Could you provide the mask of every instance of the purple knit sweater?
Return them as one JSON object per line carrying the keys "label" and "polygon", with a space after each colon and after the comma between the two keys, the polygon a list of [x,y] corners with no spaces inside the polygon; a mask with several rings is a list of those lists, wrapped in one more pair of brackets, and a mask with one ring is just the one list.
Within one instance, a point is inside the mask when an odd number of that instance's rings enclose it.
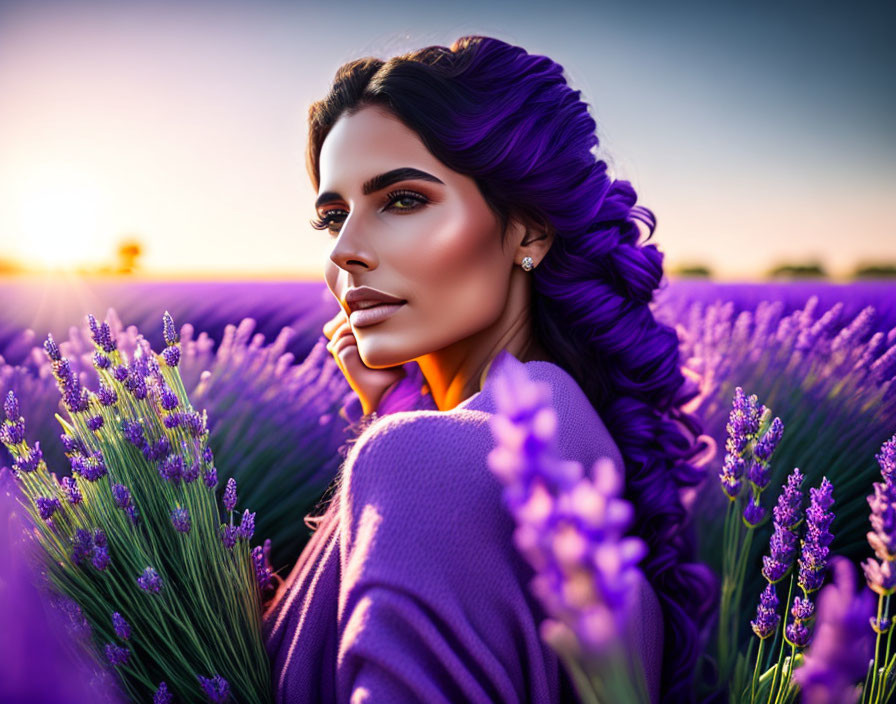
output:
{"label": "purple knit sweater", "polygon": [[[486,465],[486,456],[495,445],[487,419],[496,411],[492,383],[502,366],[523,364],[505,349],[493,361],[476,393],[450,411],[418,410],[385,414],[366,427],[347,453],[334,499],[265,616],[265,632],[277,702],[339,704],[424,702],[428,704],[518,702],[554,703],[577,700],[557,654],[539,638],[538,627],[545,614],[528,587],[534,572],[512,544],[514,520],[501,503],[502,486]],[[524,364],[530,378],[550,383],[559,421],[558,449],[562,457],[579,461],[589,471],[597,458],[608,455],[622,468],[621,453],[582,390],[565,370],[551,362],[533,361]],[[657,597],[645,580],[640,591],[637,617],[630,620],[629,649],[643,661],[653,701],[657,700],[662,653],[662,618]]]}

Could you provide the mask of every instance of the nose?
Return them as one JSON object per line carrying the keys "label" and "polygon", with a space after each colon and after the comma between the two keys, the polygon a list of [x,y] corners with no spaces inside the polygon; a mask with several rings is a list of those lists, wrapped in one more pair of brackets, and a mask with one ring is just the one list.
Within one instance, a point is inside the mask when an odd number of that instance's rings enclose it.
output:
{"label": "nose", "polygon": [[358,228],[353,226],[350,215],[343,223],[335,244],[329,256],[330,260],[341,269],[348,271],[363,269],[373,269],[376,265],[376,258],[369,242],[369,237],[366,242]]}

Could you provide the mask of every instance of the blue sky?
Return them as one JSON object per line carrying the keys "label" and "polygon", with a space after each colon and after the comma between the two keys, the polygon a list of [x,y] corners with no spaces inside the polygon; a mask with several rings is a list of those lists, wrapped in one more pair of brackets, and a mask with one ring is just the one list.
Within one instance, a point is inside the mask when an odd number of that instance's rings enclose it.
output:
{"label": "blue sky", "polygon": [[108,259],[121,236],[134,233],[145,243],[145,265],[149,270],[251,276],[319,276],[328,246],[327,235],[310,229],[313,195],[303,164],[307,105],[324,94],[339,64],[366,54],[386,57],[427,44],[449,44],[462,34],[488,34],[556,59],[593,108],[603,153],[616,177],[629,179],[659,222],[655,238],[670,265],[704,261],[725,278],[750,278],[781,260],[820,259],[837,275],[860,261],[896,261],[896,229],[888,215],[896,190],[896,138],[893,127],[896,50],[891,38],[893,14],[883,3],[754,3],[742,8],[734,3],[332,2],[30,2],[0,2],[0,256],[55,265]]}

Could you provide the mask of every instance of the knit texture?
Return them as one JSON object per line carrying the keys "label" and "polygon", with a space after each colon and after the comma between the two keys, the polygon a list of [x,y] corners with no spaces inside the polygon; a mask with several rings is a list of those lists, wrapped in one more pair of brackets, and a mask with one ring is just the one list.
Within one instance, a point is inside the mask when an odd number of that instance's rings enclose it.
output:
{"label": "knit texture", "polygon": [[[375,418],[349,448],[333,498],[317,528],[265,616],[265,632],[277,702],[301,703],[424,702],[428,704],[518,702],[549,703],[576,701],[572,686],[556,653],[539,638],[538,627],[546,614],[528,588],[534,573],[513,545],[514,520],[501,501],[502,486],[487,466],[486,457],[495,445],[487,419],[496,411],[492,383],[502,366],[523,364],[504,349],[485,372],[480,390],[450,411],[420,410],[397,412]],[[558,447],[561,457],[580,461],[589,474],[596,459],[607,455],[623,468],[621,453],[582,390],[564,369],[547,361],[525,362],[529,378],[549,383],[559,420]],[[642,658],[653,700],[657,700],[662,653],[662,617],[656,594],[644,581],[628,641],[632,656]]]}

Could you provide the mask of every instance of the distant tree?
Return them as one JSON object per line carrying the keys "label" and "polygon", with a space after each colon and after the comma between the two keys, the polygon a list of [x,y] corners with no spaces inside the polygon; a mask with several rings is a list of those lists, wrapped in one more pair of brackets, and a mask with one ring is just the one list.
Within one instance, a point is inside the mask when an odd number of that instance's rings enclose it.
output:
{"label": "distant tree", "polygon": [[671,268],[670,273],[678,276],[692,278],[712,278],[713,274],[711,269],[708,265],[696,263],[684,264],[677,266]]}
{"label": "distant tree", "polygon": [[828,275],[826,270],[820,262],[807,262],[803,263],[785,263],[775,266],[768,272],[768,276],[772,278],[827,278]]}
{"label": "distant tree", "polygon": [[885,279],[896,278],[896,263],[885,263],[881,264],[858,264],[853,273],[853,278],[862,279]]}
{"label": "distant tree", "polygon": [[138,267],[138,261],[143,251],[143,247],[140,241],[133,237],[129,237],[120,241],[117,248],[117,256],[118,262],[117,269],[118,273],[125,274],[132,274]]}

